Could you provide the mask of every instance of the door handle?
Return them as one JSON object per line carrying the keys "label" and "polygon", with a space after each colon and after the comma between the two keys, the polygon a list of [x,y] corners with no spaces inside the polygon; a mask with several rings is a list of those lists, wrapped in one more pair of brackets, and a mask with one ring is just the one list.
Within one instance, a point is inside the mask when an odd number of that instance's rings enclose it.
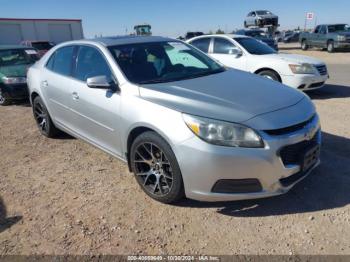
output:
{"label": "door handle", "polygon": [[48,87],[48,83],[45,79],[45,81],[42,81],[41,84],[42,87]]}
{"label": "door handle", "polygon": [[79,98],[79,96],[77,92],[73,92],[72,95],[73,100],[78,100]]}

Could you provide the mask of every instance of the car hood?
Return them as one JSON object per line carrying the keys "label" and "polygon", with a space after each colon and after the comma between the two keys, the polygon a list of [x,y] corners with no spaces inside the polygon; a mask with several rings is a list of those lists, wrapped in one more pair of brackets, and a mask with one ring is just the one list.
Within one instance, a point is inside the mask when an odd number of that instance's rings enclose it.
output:
{"label": "car hood", "polygon": [[317,65],[318,64],[323,64],[325,63],[321,60],[314,58],[302,55],[289,54],[285,53],[276,53],[278,54],[263,55],[264,59],[268,58],[272,59],[276,59],[284,61],[290,63],[300,64],[301,63],[308,63]]}
{"label": "car hood", "polygon": [[144,85],[140,87],[140,96],[144,99],[173,109],[181,112],[221,120],[240,123],[248,120],[256,116],[292,106],[304,99],[305,95],[301,92],[265,78],[249,73],[233,69],[228,69],[227,71],[220,73],[198,78],[168,83],[152,84]]}
{"label": "car hood", "polygon": [[11,77],[22,77],[26,76],[26,73],[27,69],[32,65],[26,64],[22,65],[4,66],[0,66],[0,74],[4,76]]}

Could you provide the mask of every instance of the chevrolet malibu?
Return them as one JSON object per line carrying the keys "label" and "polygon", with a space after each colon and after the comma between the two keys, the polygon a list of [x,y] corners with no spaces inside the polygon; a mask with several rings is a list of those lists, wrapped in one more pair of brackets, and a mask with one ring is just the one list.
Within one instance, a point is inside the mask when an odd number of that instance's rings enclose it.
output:
{"label": "chevrolet malibu", "polygon": [[160,37],[137,37],[128,36],[66,42],[55,47],[28,70],[28,82],[34,117],[41,133],[50,138],[63,131],[83,140],[126,162],[143,191],[152,198],[165,203],[172,203],[184,197],[205,201],[221,201],[268,197],[285,193],[315,168],[319,163],[319,157],[321,136],[319,118],[310,99],[301,92],[278,83],[249,73],[225,68],[200,51],[181,41]]}

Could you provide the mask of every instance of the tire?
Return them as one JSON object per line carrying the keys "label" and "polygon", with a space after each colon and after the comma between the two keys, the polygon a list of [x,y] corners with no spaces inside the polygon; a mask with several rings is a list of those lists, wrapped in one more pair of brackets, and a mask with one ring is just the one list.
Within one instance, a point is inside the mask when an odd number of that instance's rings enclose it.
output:
{"label": "tire", "polygon": [[264,70],[257,73],[257,74],[263,77],[279,82],[281,82],[279,75],[275,72],[271,70]]}
{"label": "tire", "polygon": [[327,44],[327,50],[329,53],[333,53],[335,50],[334,45],[334,41],[328,41]]}
{"label": "tire", "polygon": [[309,46],[307,44],[306,40],[302,40],[301,47],[301,49],[305,51],[308,50]]}
{"label": "tire", "polygon": [[185,195],[182,177],[180,169],[174,153],[168,143],[156,133],[152,131],[147,131],[136,138],[132,144],[130,152],[130,163],[131,169],[135,176],[136,180],[144,192],[153,199],[166,204],[174,203],[182,199]]}
{"label": "tire", "polygon": [[52,138],[57,136],[60,132],[55,126],[52,121],[47,109],[41,98],[38,95],[33,101],[33,106],[32,106],[34,118],[41,134],[49,138]]}
{"label": "tire", "polygon": [[4,94],[0,88],[0,105],[3,106],[7,106],[11,104],[11,100],[7,97],[5,93]]}

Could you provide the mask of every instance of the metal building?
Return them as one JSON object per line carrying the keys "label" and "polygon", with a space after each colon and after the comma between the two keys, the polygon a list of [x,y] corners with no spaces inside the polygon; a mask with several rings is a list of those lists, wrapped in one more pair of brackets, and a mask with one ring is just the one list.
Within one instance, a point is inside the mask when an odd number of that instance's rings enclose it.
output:
{"label": "metal building", "polygon": [[0,45],[7,44],[18,44],[24,40],[41,40],[53,42],[57,44],[58,43],[71,40],[76,40],[84,38],[83,34],[82,21],[81,19],[29,19],[7,18],[0,18]]}

